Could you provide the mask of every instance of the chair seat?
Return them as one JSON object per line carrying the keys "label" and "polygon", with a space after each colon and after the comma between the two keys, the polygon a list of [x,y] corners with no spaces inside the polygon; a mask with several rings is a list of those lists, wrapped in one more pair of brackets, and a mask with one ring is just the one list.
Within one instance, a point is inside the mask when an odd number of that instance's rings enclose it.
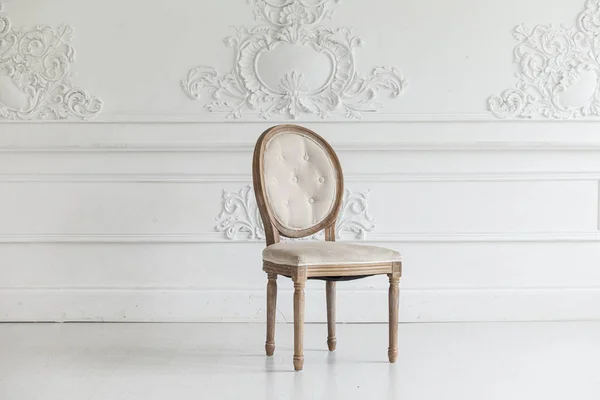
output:
{"label": "chair seat", "polygon": [[401,254],[393,250],[375,246],[362,245],[346,243],[318,241],[311,241],[312,242],[277,243],[269,246],[264,249],[262,254],[263,260],[274,264],[300,267],[301,266],[330,265],[357,265],[380,264],[396,262],[401,262]]}

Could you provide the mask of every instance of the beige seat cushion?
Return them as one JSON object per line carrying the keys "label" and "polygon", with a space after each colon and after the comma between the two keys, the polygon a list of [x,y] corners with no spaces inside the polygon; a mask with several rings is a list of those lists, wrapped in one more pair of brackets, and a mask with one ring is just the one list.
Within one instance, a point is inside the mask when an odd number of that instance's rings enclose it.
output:
{"label": "beige seat cushion", "polygon": [[277,243],[267,247],[263,251],[263,260],[271,263],[295,266],[328,265],[376,264],[390,262],[397,262],[402,260],[399,252],[381,247],[335,242],[314,242]]}

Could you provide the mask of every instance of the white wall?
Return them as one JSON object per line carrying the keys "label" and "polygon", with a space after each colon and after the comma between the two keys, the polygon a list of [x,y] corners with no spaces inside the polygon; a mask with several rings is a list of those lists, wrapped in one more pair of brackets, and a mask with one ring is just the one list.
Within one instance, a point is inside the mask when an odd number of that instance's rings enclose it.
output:
{"label": "white wall", "polygon": [[[102,100],[104,108],[92,108],[88,122],[71,113],[63,121],[2,120],[2,105],[19,98],[8,80],[0,81],[0,320],[195,321],[263,321],[265,280],[259,254],[265,243],[238,235],[231,239],[215,229],[223,206],[223,191],[235,193],[250,183],[252,144],[266,127],[290,120],[288,112],[263,119],[246,107],[241,120],[227,120],[226,115],[203,108],[210,99],[204,92],[198,101],[186,96],[179,82],[198,65],[213,66],[221,75],[234,69],[233,49],[225,46],[222,39],[234,33],[230,26],[256,26],[252,11],[259,6],[242,0],[149,2],[145,1],[9,0],[4,5],[13,29],[67,23],[75,30],[71,43],[77,56],[67,81]],[[575,25],[585,0],[438,0],[374,1],[346,0],[324,4],[337,13],[322,25],[330,27],[352,26],[365,45],[354,50],[353,65],[365,76],[376,66],[396,66],[409,84],[396,99],[384,88],[376,94],[382,108],[355,121],[335,112],[324,120],[306,111],[296,121],[324,135],[340,153],[348,189],[367,195],[366,205],[375,222],[371,228],[363,211],[348,215],[366,227],[366,241],[400,250],[404,257],[404,276],[401,282],[401,319],[405,321],[600,319],[600,235],[599,228],[600,122],[588,97],[590,85],[584,72],[572,80],[573,90],[558,102],[587,106],[589,117],[550,102],[550,115],[544,116],[542,101],[528,105],[530,110],[542,110],[530,120],[514,115],[504,121],[488,109],[489,98],[517,85],[513,30],[519,23]],[[387,278],[377,277],[338,285],[340,321],[386,321]],[[283,74],[297,68],[312,86],[329,75],[327,58],[307,48],[281,46],[279,58],[268,53],[257,67],[266,85],[276,86]],[[307,321],[325,320],[323,283],[316,281],[307,284]],[[291,320],[291,284],[280,278],[280,317]],[[550,66],[551,73],[561,74],[560,68]],[[5,59],[4,66],[18,63]]]}

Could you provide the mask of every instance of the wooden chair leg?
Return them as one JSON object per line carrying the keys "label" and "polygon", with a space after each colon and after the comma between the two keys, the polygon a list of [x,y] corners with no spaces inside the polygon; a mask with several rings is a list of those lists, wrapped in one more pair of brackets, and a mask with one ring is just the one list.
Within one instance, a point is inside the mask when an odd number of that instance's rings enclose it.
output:
{"label": "wooden chair leg", "polygon": [[336,337],[336,282],[330,281],[326,281],[326,291],[327,313],[327,317],[328,333],[327,342],[329,351],[335,351],[337,342]]}
{"label": "wooden chair leg", "polygon": [[398,328],[399,290],[399,281],[400,277],[395,274],[388,274],[390,283],[389,292],[389,340],[388,357],[390,363],[396,363],[398,356]]}
{"label": "wooden chair leg", "polygon": [[275,331],[276,313],[277,291],[277,274],[268,274],[267,293],[267,327],[265,347],[267,356],[271,356],[274,354],[275,346]]}
{"label": "wooden chair leg", "polygon": [[304,327],[305,295],[304,291],[306,280],[306,275],[305,271],[301,271],[293,278],[294,282],[294,338],[294,353],[293,362],[295,371],[299,371],[303,369],[304,358],[303,351]]}

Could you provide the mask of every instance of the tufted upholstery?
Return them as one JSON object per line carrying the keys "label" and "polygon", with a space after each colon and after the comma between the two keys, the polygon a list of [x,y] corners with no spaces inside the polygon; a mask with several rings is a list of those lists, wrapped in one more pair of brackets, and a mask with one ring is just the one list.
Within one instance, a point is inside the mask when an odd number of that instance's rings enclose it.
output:
{"label": "tufted upholstery", "polygon": [[393,250],[380,247],[345,243],[327,242],[302,242],[300,243],[277,243],[266,247],[263,251],[263,260],[271,263],[295,266],[328,265],[376,264],[390,262],[401,262],[401,254]]}
{"label": "tufted upholstery", "polygon": [[296,133],[283,132],[276,135],[266,143],[264,158],[264,179],[266,196],[274,217],[281,226],[291,230],[301,230],[308,229],[322,222],[332,211],[335,205],[337,187],[336,182],[338,178],[333,163],[325,149],[310,137]]}

